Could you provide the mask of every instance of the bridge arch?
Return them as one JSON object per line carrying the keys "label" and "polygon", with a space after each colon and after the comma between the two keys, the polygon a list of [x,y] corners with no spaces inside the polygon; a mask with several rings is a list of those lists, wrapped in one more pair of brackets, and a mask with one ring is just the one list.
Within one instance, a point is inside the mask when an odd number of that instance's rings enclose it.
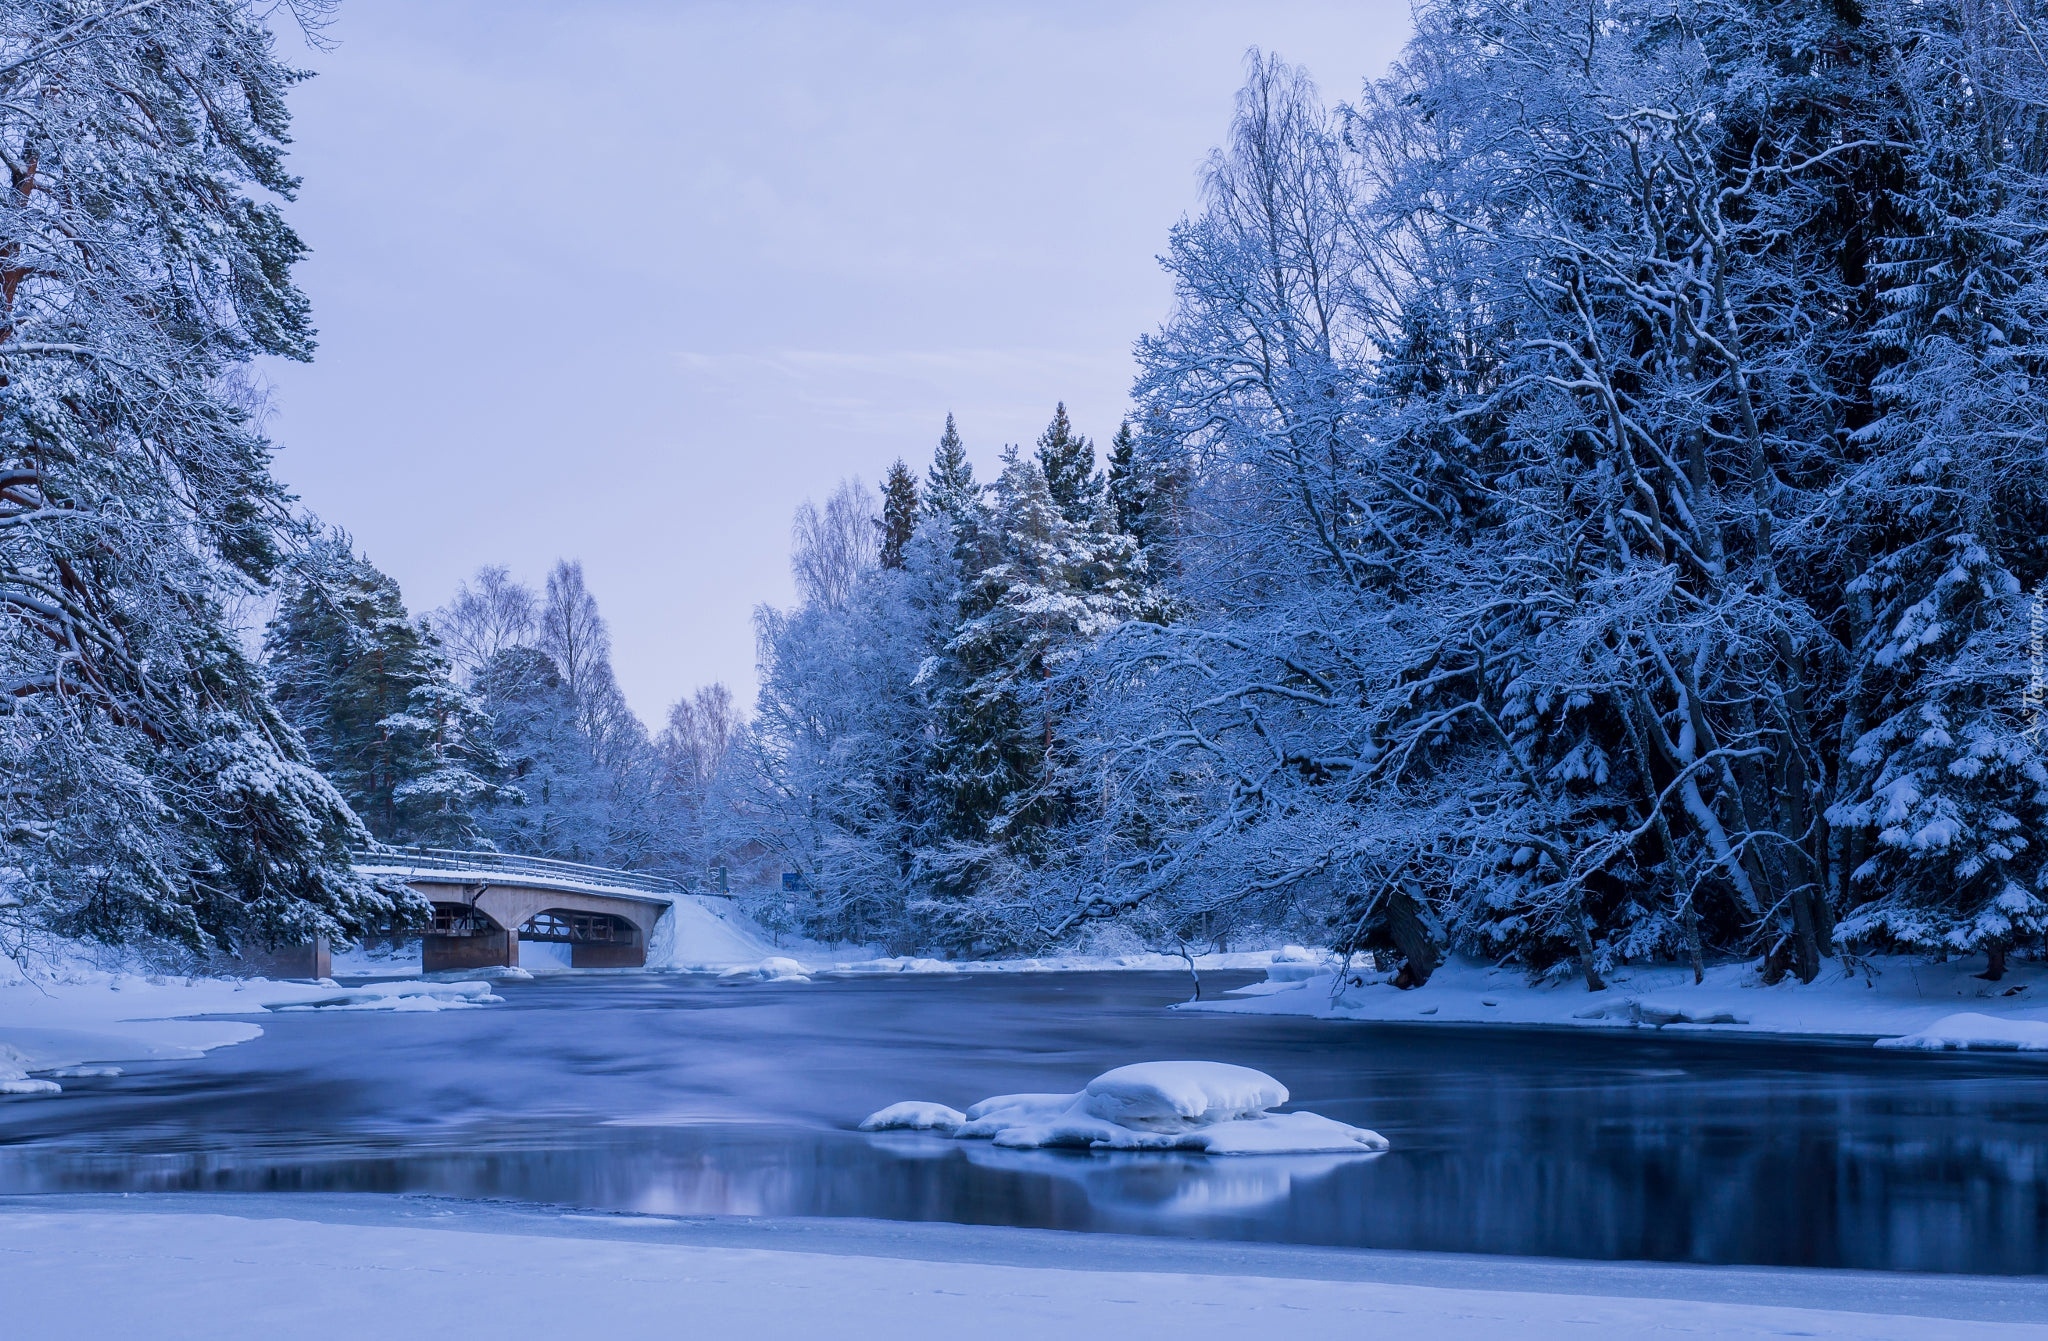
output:
{"label": "bridge arch", "polygon": [[537,912],[517,929],[521,942],[565,944],[570,947],[570,966],[579,968],[644,966],[648,946],[637,925],[617,913],[556,907]]}

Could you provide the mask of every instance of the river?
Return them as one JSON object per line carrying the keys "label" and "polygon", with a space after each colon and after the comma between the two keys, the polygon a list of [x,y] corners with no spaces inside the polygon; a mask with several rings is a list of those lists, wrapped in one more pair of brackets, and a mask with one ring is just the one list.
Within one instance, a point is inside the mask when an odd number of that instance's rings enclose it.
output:
{"label": "river", "polygon": [[[1177,1012],[1184,974],[1100,973],[902,977],[727,985],[685,974],[560,977],[503,985],[504,1006],[436,1014],[318,1012],[261,1015],[264,1037],[193,1062],[132,1067],[121,1077],[67,1081],[62,1097],[0,1105],[0,1194],[109,1191],[400,1192],[685,1215],[842,1216],[1468,1253],[2011,1274],[2048,1272],[2048,1066],[2038,1058],[1883,1053],[1861,1043],[1422,1025],[1371,1025]],[[1295,1106],[1383,1132],[1393,1148],[1381,1156],[1234,1158],[1022,1152],[908,1134],[864,1135],[853,1129],[867,1112],[904,1098],[964,1105],[997,1092],[1073,1090],[1112,1065],[1163,1058],[1206,1058],[1259,1067],[1290,1087]]]}

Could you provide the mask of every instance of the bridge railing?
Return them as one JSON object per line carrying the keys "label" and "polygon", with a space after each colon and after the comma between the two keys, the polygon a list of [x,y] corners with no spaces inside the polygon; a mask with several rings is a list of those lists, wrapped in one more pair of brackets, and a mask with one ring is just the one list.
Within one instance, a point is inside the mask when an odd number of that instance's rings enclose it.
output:
{"label": "bridge railing", "polygon": [[604,891],[625,891],[667,897],[688,893],[678,881],[665,877],[552,859],[493,852],[430,848],[382,846],[354,853],[356,866],[369,869],[426,873],[435,872],[521,876]]}

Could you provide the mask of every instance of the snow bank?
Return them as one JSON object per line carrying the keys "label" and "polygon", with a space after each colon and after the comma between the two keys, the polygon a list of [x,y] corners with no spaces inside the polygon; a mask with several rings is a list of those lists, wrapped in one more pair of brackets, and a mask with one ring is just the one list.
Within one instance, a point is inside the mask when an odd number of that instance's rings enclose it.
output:
{"label": "snow bank", "polygon": [[[1268,969],[1267,980],[1225,994],[1227,998],[1186,1003],[1174,1009],[1202,1012],[1297,1015],[1340,1020],[1428,1023],[1479,1023],[1875,1038],[1919,1035],[1964,1008],[1980,1018],[2048,1030],[2048,965],[2015,960],[1998,984],[1981,980],[1982,959],[1934,963],[1907,956],[1875,956],[1848,964],[1832,960],[1812,985],[1790,978],[1766,987],[1753,963],[1714,965],[1697,985],[1688,966],[1622,966],[1607,974],[1608,990],[1591,994],[1578,977],[1531,984],[1524,971],[1454,959],[1441,967],[1422,988],[1398,990],[1385,974],[1355,973],[1341,977],[1333,959],[1303,978],[1296,966],[1280,962]],[[1968,1047],[2020,1047],[2017,1043],[1981,1042]],[[1896,1047],[1966,1046],[1897,1042]]]}
{"label": "snow bank", "polygon": [[0,1044],[0,1095],[28,1095],[58,1093],[62,1088],[50,1080],[30,1079],[26,1066],[34,1060],[28,1055],[8,1045]]}
{"label": "snow bank", "polygon": [[[897,957],[835,962],[829,972],[837,974],[893,973],[965,973],[974,974],[1143,971],[1187,973],[1189,960],[1176,953],[1139,952],[1112,954],[1064,954],[1019,959],[943,961],[929,958]],[[1197,972],[1264,969],[1271,976],[1295,981],[1335,971],[1340,958],[1330,951],[1290,945],[1278,949],[1195,954],[1193,961]]]}
{"label": "snow bank", "polygon": [[81,959],[39,965],[30,975],[8,960],[0,971],[0,1096],[60,1094],[63,1079],[118,1075],[121,1063],[196,1059],[212,1049],[248,1041],[263,1034],[260,1024],[220,1016],[259,1016],[284,1009],[429,1011],[480,1007],[498,1001],[485,982],[407,981],[344,989],[330,979],[322,983],[174,977],[97,969]]}
{"label": "snow bank", "polygon": [[965,971],[963,965],[936,959],[904,956],[848,963],[835,964],[833,971],[838,973],[859,974],[955,974]]}
{"label": "snow bank", "polygon": [[1888,1049],[2048,1051],[2048,1019],[2000,1018],[1978,1013],[1967,1012],[1945,1016],[1914,1034],[1878,1040],[1875,1046]]}
{"label": "snow bank", "polygon": [[944,1105],[914,1101],[896,1104],[872,1114],[861,1125],[862,1131],[927,1130],[962,1139],[988,1139],[997,1147],[1012,1149],[1065,1148],[1130,1151],[1183,1151],[1214,1155],[1356,1153],[1386,1150],[1388,1143],[1379,1134],[1309,1113],[1274,1113],[1265,1111],[1287,1101],[1288,1090],[1273,1078],[1250,1068],[1214,1062],[1171,1061],[1136,1064],[1105,1072],[1075,1094],[1030,1093],[994,1096],[960,1113]]}
{"label": "snow bank", "polygon": [[752,981],[806,983],[811,981],[810,970],[797,961],[786,957],[770,956],[755,963],[730,967],[719,974],[719,982]]}
{"label": "snow bank", "polygon": [[1330,1266],[1330,1254],[1286,1258],[1234,1243],[1103,1244],[1072,1254],[1051,1235],[955,1226],[905,1240],[903,1227],[837,1229],[815,1249],[808,1230],[693,1244],[706,1230],[662,1217],[509,1218],[503,1210],[438,1209],[434,1218],[351,1224],[356,1209],[320,1224],[318,1205],[299,1197],[285,1219],[96,1205],[90,1209],[12,1208],[0,1221],[0,1291],[11,1336],[148,1337],[155,1341],[259,1341],[331,1330],[350,1308],[391,1341],[452,1341],[506,1334],[504,1308],[515,1307],[524,1335],[632,1339],[686,1335],[884,1341],[933,1337],[1055,1337],[1063,1341],[1245,1341],[1250,1337],[1395,1336],[1509,1337],[1521,1341],[1683,1337],[1695,1341],[1804,1336],[1826,1341],[2015,1341],[2047,1337],[2033,1284],[1887,1276],[1882,1285],[1817,1272],[1464,1258],[1398,1253]]}
{"label": "snow bank", "polygon": [[649,944],[647,966],[652,969],[704,970],[757,963],[775,955],[776,948],[769,936],[730,901],[684,895],[678,898],[668,913],[659,920]]}

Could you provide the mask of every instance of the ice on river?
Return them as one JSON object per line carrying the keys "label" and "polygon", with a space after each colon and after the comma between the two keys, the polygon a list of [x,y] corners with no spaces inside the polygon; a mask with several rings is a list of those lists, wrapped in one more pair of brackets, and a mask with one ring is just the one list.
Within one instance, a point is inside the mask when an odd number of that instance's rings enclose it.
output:
{"label": "ice on river", "polygon": [[869,1116],[860,1126],[865,1131],[906,1130],[934,1131],[960,1139],[989,1139],[995,1146],[1014,1149],[1057,1148],[1139,1151],[1188,1151],[1214,1155],[1361,1153],[1386,1150],[1388,1143],[1380,1134],[1310,1113],[1278,1113],[1267,1111],[1287,1102],[1288,1090],[1271,1076],[1250,1068],[1208,1061],[1165,1061],[1128,1065],[1098,1076],[1077,1094],[1007,1094],[986,1099],[961,1112],[940,1104],[918,1101],[894,1104]]}

